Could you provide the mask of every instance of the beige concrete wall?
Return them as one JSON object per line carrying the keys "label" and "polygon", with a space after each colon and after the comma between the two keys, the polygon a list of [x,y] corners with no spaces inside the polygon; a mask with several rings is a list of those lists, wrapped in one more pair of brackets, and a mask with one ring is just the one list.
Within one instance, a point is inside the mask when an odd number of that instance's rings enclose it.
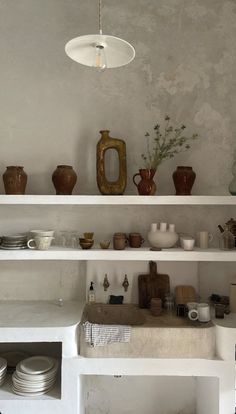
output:
{"label": "beige concrete wall", "polygon": [[140,166],[140,155],[144,148],[144,132],[151,129],[157,120],[161,122],[166,112],[172,117],[174,123],[186,123],[189,133],[198,132],[201,138],[190,151],[164,163],[160,168],[157,178],[159,192],[165,194],[174,192],[171,175],[177,165],[184,164],[192,165],[197,174],[194,194],[225,194],[231,177],[230,170],[235,139],[235,120],[234,111],[236,100],[235,67],[236,8],[235,1],[209,0],[152,0],[104,1],[104,32],[122,37],[133,44],[136,49],[136,60],[126,67],[107,71],[101,74],[73,62],[64,54],[64,45],[72,37],[97,31],[97,3],[93,0],[0,0],[1,25],[0,32],[0,98],[1,134],[0,173],[10,164],[23,164],[29,176],[28,193],[53,193],[50,175],[57,163],[71,163],[79,175],[76,191],[81,194],[88,193],[97,193],[95,170],[95,148],[100,129],[109,128],[113,136],[122,137],[126,140],[128,153],[128,182],[127,193],[136,193],[131,179],[133,174]]}
{"label": "beige concrete wall", "polygon": [[[189,133],[198,132],[201,138],[192,145],[191,150],[162,165],[158,171],[156,180],[159,194],[175,193],[171,176],[177,164],[192,165],[197,174],[193,194],[228,194],[227,188],[231,178],[232,157],[235,146],[235,114],[236,94],[235,71],[236,5],[234,0],[152,0],[104,1],[104,32],[122,37],[133,44],[136,49],[136,59],[126,67],[101,73],[74,63],[64,53],[64,44],[73,36],[97,32],[97,14],[96,1],[89,0],[0,0],[0,173],[4,172],[6,165],[23,164],[28,175],[27,193],[54,193],[50,175],[58,163],[72,164],[79,175],[75,192],[81,194],[97,194],[95,167],[95,151],[100,129],[109,128],[113,136],[125,138],[127,145],[128,167],[128,179],[127,194],[136,194],[131,175],[142,165],[140,155],[145,147],[144,133],[169,113],[174,124],[185,123]],[[160,209],[150,208],[149,213],[131,208],[122,211],[102,209],[103,225],[96,221],[91,224],[91,214],[83,207],[80,214],[69,208],[62,215],[59,209],[55,215],[52,209],[1,207],[0,227],[2,232],[27,230],[36,225],[48,226],[63,230],[68,229],[84,230],[92,225],[99,236],[107,236],[121,226],[126,227],[128,231],[136,229],[145,233],[150,222],[160,217],[177,223],[178,230],[195,232],[206,227],[216,235],[214,243],[218,243],[216,226],[234,215],[234,209],[212,209],[176,208]],[[42,298],[46,280],[40,277],[39,268],[47,278],[47,273],[57,273],[50,263],[35,268],[26,264],[24,275],[21,267],[1,265],[0,274],[4,287],[0,292],[2,298],[18,297]],[[71,274],[71,286],[66,275],[66,297],[76,297],[77,264],[69,265],[64,264],[65,275]],[[213,289],[212,269],[202,265],[204,293]],[[58,275],[45,294],[45,298],[57,297],[61,290],[61,279]],[[227,291],[221,272],[217,270],[217,289]],[[11,290],[12,281],[10,274],[17,278],[17,283],[24,285],[24,293],[20,290]],[[224,267],[224,274],[232,275],[232,268]],[[28,282],[35,271],[34,286]],[[3,192],[3,185],[0,179],[0,192]]]}

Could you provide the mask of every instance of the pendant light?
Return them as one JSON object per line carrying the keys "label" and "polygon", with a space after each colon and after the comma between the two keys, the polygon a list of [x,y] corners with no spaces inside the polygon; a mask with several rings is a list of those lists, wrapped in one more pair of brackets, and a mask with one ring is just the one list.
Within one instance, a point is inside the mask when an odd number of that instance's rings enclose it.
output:
{"label": "pendant light", "polygon": [[102,29],[102,0],[99,0],[99,34],[87,35],[77,37],[71,40],[66,44],[65,49],[66,54],[73,60],[83,65],[84,65],[96,68],[101,71],[105,70],[107,68],[114,68],[123,66],[131,62],[135,56],[135,49],[131,44],[124,40],[117,37],[103,34]]}

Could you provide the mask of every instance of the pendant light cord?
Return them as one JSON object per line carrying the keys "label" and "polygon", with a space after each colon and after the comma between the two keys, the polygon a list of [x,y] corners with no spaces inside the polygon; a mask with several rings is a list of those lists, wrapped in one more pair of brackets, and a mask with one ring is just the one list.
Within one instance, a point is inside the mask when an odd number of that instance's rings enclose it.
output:
{"label": "pendant light cord", "polygon": [[102,14],[101,10],[102,6],[102,0],[99,0],[99,34],[102,34]]}

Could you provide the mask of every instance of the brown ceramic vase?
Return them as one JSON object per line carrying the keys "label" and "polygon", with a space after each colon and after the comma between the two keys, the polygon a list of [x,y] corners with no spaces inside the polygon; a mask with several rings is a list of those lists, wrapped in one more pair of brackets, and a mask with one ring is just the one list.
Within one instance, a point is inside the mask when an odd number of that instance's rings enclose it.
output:
{"label": "brown ceramic vase", "polygon": [[[133,181],[138,190],[139,195],[154,195],[156,191],[156,185],[153,179],[156,172],[156,170],[154,169],[140,169],[138,174],[137,172],[133,177]],[[141,181],[137,184],[135,180],[136,176],[141,176]]]}
{"label": "brown ceramic vase", "polygon": [[27,181],[27,175],[24,171],[22,166],[9,166],[5,167],[7,168],[3,175],[3,180],[6,194],[18,195],[25,194],[25,192]]}
{"label": "brown ceramic vase", "polygon": [[[112,138],[109,134],[110,130],[100,130],[101,137],[97,145],[97,184],[101,194],[106,195],[122,195],[125,191],[127,180],[127,173],[126,150],[126,145],[124,141],[116,138]],[[119,178],[115,181],[109,181],[106,176],[105,165],[105,155],[107,151],[112,149],[116,151],[118,155],[119,161]]]}
{"label": "brown ceramic vase", "polygon": [[53,183],[56,190],[56,194],[59,195],[71,195],[77,180],[77,176],[75,172],[72,167],[73,166],[63,165],[58,165],[56,169],[53,173],[52,178]]}
{"label": "brown ceramic vase", "polygon": [[176,195],[191,195],[191,190],[193,186],[196,176],[195,172],[193,171],[192,167],[186,166],[178,166],[176,170],[173,174],[173,179],[176,191]]}

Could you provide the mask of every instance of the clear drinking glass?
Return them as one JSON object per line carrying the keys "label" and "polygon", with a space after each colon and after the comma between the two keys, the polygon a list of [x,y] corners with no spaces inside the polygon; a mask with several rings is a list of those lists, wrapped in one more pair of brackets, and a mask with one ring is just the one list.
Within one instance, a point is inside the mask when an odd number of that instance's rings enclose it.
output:
{"label": "clear drinking glass", "polygon": [[164,307],[168,312],[172,312],[174,309],[175,304],[174,303],[174,296],[171,294],[166,294],[165,296],[164,303]]}
{"label": "clear drinking glass", "polygon": [[61,247],[68,247],[68,238],[69,232],[67,231],[60,231],[58,232],[57,241],[57,245]]}

